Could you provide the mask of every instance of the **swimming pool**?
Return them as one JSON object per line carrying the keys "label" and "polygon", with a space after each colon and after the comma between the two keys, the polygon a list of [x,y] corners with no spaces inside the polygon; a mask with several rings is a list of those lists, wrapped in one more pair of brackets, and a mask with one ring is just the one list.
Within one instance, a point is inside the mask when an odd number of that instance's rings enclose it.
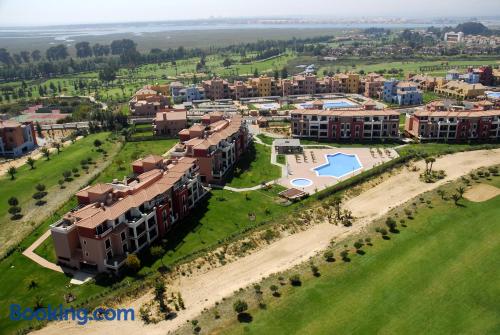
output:
{"label": "swimming pool", "polygon": [[491,98],[500,99],[500,92],[486,92],[486,95]]}
{"label": "swimming pool", "polygon": [[332,101],[325,101],[323,105],[323,109],[332,109],[341,108],[354,107],[357,105],[353,103],[345,100],[340,100],[336,101],[334,100]]}
{"label": "swimming pool", "polygon": [[342,153],[337,153],[335,154],[330,154],[326,155],[327,163],[322,165],[315,168],[314,169],[318,176],[331,176],[336,178],[340,178],[361,169],[362,165],[358,159],[357,155],[350,155]]}
{"label": "swimming pool", "polygon": [[290,182],[293,186],[298,187],[307,187],[312,185],[313,183],[310,179],[302,178],[297,178],[290,181]]}

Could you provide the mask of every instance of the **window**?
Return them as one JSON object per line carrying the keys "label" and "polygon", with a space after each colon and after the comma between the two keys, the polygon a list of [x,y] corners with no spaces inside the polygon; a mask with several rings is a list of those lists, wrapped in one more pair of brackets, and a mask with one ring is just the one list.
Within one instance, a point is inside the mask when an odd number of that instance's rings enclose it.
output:
{"label": "window", "polygon": [[108,249],[111,247],[111,243],[109,237],[105,242],[105,248]]}
{"label": "window", "polygon": [[86,245],[87,243],[87,241],[85,240],[83,240],[83,244]]}
{"label": "window", "polygon": [[108,251],[106,255],[107,257],[107,259],[111,259],[113,256],[111,249],[110,251]]}
{"label": "window", "polygon": [[124,231],[122,232],[121,233],[121,239],[123,242],[126,238],[126,235]]}

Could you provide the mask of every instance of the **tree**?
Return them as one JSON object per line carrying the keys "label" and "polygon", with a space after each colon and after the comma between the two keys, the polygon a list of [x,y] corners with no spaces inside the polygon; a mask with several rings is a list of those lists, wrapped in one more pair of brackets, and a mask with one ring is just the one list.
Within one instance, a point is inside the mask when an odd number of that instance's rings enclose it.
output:
{"label": "tree", "polygon": [[233,308],[234,310],[238,315],[243,313],[248,310],[248,305],[246,302],[246,301],[240,299],[236,301],[235,301],[233,305]]}
{"label": "tree", "polygon": [[155,258],[159,258],[162,265],[162,268],[165,268],[165,266],[163,262],[163,256],[165,252],[164,248],[161,246],[158,245],[156,246],[151,247],[150,251],[151,255]]}
{"label": "tree", "polygon": [[341,216],[341,207],[342,199],[339,197],[334,197],[331,203],[334,208],[335,212],[336,212],[336,216],[337,220],[340,220]]}
{"label": "tree", "polygon": [[58,60],[62,60],[66,59],[69,55],[67,49],[67,47],[63,44],[59,44],[59,45],[51,47],[46,50],[46,58],[50,61]]}
{"label": "tree", "polygon": [[62,174],[64,178],[65,181],[70,181],[71,175],[72,175],[71,171],[67,170],[62,173]]}
{"label": "tree", "polygon": [[108,65],[103,69],[100,71],[99,72],[99,80],[100,80],[108,84],[110,82],[114,81],[116,78],[116,70],[112,67]]}
{"label": "tree", "polygon": [[35,165],[34,167],[36,161],[31,157],[28,157],[27,161],[26,162],[30,167],[32,171],[35,167]]}
{"label": "tree", "polygon": [[55,148],[56,149],[58,154],[60,153],[61,149],[61,143],[59,142],[53,142],[52,144],[53,148]]}
{"label": "tree", "polygon": [[461,198],[460,194],[456,193],[455,192],[452,196],[452,198],[454,202],[455,205],[458,205],[458,202]]}
{"label": "tree", "polygon": [[9,206],[14,207],[19,205],[19,202],[17,198],[15,197],[10,197],[8,200],[8,202]]}
{"label": "tree", "polygon": [[93,53],[89,43],[84,41],[75,44],[76,52],[76,54],[78,58],[82,58],[91,57]]}
{"label": "tree", "polygon": [[394,232],[397,226],[397,224],[395,220],[393,218],[389,217],[388,217],[385,222],[386,226],[388,227],[391,232]]}
{"label": "tree", "polygon": [[465,193],[465,188],[461,186],[456,189],[456,190],[460,197],[460,199],[462,198],[464,193]]}
{"label": "tree", "polygon": [[37,62],[41,60],[42,56],[41,57],[41,52],[38,50],[34,50],[33,52],[32,50],[31,57],[34,62]]}
{"label": "tree", "polygon": [[272,293],[272,295],[276,297],[279,296],[279,290],[278,286],[273,284],[273,285],[270,286],[270,289]]}
{"label": "tree", "polygon": [[14,180],[15,178],[15,174],[17,173],[17,169],[13,166],[10,166],[7,172],[11,176],[11,180]]}
{"label": "tree", "polygon": [[103,144],[102,141],[101,141],[98,139],[96,139],[93,143],[96,148],[98,148]]}
{"label": "tree", "polygon": [[225,58],[223,62],[223,66],[226,68],[230,67],[232,64],[232,60],[229,58]]}
{"label": "tree", "polygon": [[445,198],[446,192],[443,190],[439,189],[437,192],[437,193],[441,198],[443,201]]}
{"label": "tree", "polygon": [[281,78],[284,79],[288,77],[288,71],[286,67],[283,67],[281,71]]}
{"label": "tree", "polygon": [[299,275],[297,274],[292,275],[289,279],[289,280],[292,286],[300,286],[301,284],[301,280]]}
{"label": "tree", "polygon": [[324,256],[325,260],[328,262],[332,262],[334,259],[334,255],[333,251],[329,250],[325,252],[323,256]]}
{"label": "tree", "polygon": [[140,269],[141,265],[141,263],[137,255],[133,254],[129,254],[127,257],[125,262],[128,269],[134,273],[135,273]]}
{"label": "tree", "polygon": [[48,148],[47,147],[43,147],[41,150],[42,155],[46,158],[47,161],[50,160],[50,152]]}
{"label": "tree", "polygon": [[430,164],[429,169],[429,173],[433,173],[432,172],[433,163],[437,160],[433,157],[429,157],[426,159],[426,163],[428,160]]}

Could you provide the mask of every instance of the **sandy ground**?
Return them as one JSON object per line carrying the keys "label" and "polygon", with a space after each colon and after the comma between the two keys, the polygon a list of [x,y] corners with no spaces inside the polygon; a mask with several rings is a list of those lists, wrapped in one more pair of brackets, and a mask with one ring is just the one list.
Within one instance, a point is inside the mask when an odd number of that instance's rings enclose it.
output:
{"label": "sandy ground", "polygon": [[473,186],[464,193],[464,197],[469,200],[475,202],[481,202],[486,201],[500,195],[500,189],[494,186],[486,184],[478,184]]}
{"label": "sandy ground", "polygon": [[[434,184],[425,184],[419,180],[419,172],[403,172],[390,178],[358,196],[349,200],[345,204],[357,219],[353,227],[347,228],[324,223],[313,226],[309,229],[283,238],[252,254],[221,267],[212,269],[202,273],[196,273],[189,278],[180,278],[173,287],[167,289],[180,291],[187,309],[179,313],[175,319],[146,326],[139,320],[138,311],[141,305],[152,298],[150,293],[122,306],[135,308],[137,316],[136,321],[91,322],[84,326],[80,326],[73,322],[50,323],[48,327],[35,332],[37,334],[59,334],[68,332],[72,334],[114,334],[118,335],[131,333],[150,334],[165,334],[176,329],[198,315],[203,309],[208,308],[223,297],[228,296],[240,288],[259,281],[263,277],[285,270],[307,260],[317,252],[327,247],[331,239],[339,240],[348,235],[364,230],[372,220],[383,215],[392,208],[402,204],[420,194],[468,173],[472,170],[485,166],[500,164],[500,150],[468,152],[445,156],[434,163],[434,169],[445,170],[447,174],[446,178]],[[419,166],[422,170],[425,165],[421,162]]]}

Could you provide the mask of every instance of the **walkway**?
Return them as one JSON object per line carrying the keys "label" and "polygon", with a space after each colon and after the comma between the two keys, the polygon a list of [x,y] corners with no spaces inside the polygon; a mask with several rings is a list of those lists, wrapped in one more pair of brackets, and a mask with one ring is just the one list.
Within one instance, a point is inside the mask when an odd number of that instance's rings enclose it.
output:
{"label": "walkway", "polygon": [[50,230],[48,230],[42,235],[21,254],[29,258],[38,264],[48,269],[62,273],[65,272],[62,267],[49,261],[38,255],[34,251],[37,247],[41,245],[51,234]]}

